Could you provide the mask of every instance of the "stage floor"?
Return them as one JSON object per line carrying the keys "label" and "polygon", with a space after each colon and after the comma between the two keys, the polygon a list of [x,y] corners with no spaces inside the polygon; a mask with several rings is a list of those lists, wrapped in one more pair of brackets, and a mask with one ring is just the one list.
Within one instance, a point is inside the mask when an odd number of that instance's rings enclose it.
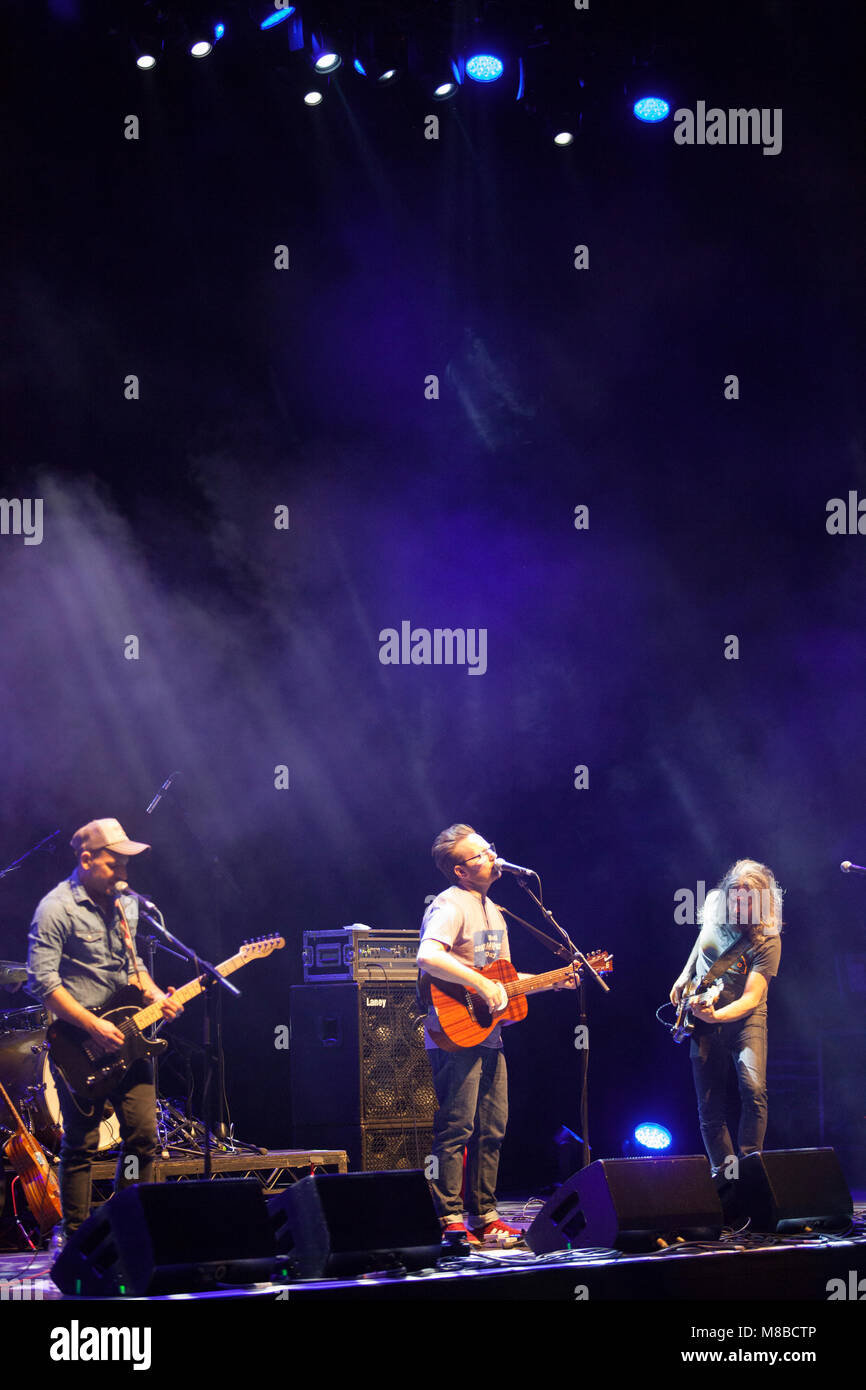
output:
{"label": "stage floor", "polygon": [[[601,1249],[535,1255],[527,1249],[482,1249],[465,1257],[442,1259],[436,1268],[397,1277],[377,1275],[329,1280],[284,1280],[205,1292],[166,1295],[145,1299],[117,1298],[98,1302],[112,1305],[242,1301],[423,1301],[528,1300],[581,1302],[654,1301],[734,1302],[827,1301],[866,1299],[866,1202],[857,1200],[852,1228],[844,1234],[808,1233],[782,1237],[725,1231],[720,1241],[676,1245],[639,1255]],[[90,1299],[63,1295],[50,1280],[51,1257],[47,1250],[0,1254],[0,1297],[5,1301],[92,1303]],[[541,1202],[500,1203],[503,1218],[526,1230]]]}

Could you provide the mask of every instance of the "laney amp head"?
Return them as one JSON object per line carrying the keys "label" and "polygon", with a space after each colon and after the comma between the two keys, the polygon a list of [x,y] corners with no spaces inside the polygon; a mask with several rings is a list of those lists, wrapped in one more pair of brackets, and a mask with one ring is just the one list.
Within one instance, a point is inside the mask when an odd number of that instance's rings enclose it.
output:
{"label": "laney amp head", "polygon": [[303,933],[303,959],[304,983],[339,982],[368,983],[396,981],[415,982],[417,975],[416,957],[419,945],[419,932],[376,930],[360,923],[344,927]]}

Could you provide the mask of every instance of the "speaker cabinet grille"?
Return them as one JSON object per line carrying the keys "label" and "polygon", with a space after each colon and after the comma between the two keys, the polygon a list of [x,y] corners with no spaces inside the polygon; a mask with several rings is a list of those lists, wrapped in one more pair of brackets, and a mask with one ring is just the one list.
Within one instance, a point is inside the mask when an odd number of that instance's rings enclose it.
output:
{"label": "speaker cabinet grille", "polygon": [[391,981],[380,984],[339,984],[298,986],[291,990],[291,1073],[293,1122],[295,1143],[347,1149],[352,1166],[374,1169],[422,1168],[430,1149],[430,1129],[436,1105],[431,1066],[424,1046],[423,1023],[413,984]]}

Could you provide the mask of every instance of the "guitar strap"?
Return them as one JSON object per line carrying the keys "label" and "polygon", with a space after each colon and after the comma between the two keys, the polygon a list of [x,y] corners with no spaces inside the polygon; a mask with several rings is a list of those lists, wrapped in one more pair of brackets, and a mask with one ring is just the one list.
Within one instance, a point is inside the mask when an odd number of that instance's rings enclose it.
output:
{"label": "guitar strap", "polygon": [[114,899],[119,917],[126,947],[130,958],[131,968],[131,976],[134,975],[136,987],[143,992],[140,973],[137,963],[135,951],[129,926],[120,896]]}
{"label": "guitar strap", "polygon": [[713,983],[717,978],[728,970],[735,961],[750,938],[748,932],[744,932],[723,955],[721,955],[702,978],[698,985],[701,991]]}

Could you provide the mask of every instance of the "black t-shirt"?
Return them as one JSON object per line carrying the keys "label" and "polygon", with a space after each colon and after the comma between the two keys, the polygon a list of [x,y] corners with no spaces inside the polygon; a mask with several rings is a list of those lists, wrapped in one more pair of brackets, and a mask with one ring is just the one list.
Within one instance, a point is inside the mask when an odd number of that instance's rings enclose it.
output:
{"label": "black t-shirt", "polygon": [[[781,941],[780,934],[768,935],[756,946],[746,946],[723,975],[724,987],[714,1002],[717,1009],[740,998],[744,992],[748,975],[754,971],[763,975],[769,982],[778,972],[781,954]],[[723,904],[717,902],[718,890],[714,890],[707,897],[704,909],[704,922],[700,933],[694,975],[697,980],[702,979],[719,957],[731,947],[742,933],[740,926],[718,923],[719,909]],[[755,1012],[766,1009],[766,996]]]}

